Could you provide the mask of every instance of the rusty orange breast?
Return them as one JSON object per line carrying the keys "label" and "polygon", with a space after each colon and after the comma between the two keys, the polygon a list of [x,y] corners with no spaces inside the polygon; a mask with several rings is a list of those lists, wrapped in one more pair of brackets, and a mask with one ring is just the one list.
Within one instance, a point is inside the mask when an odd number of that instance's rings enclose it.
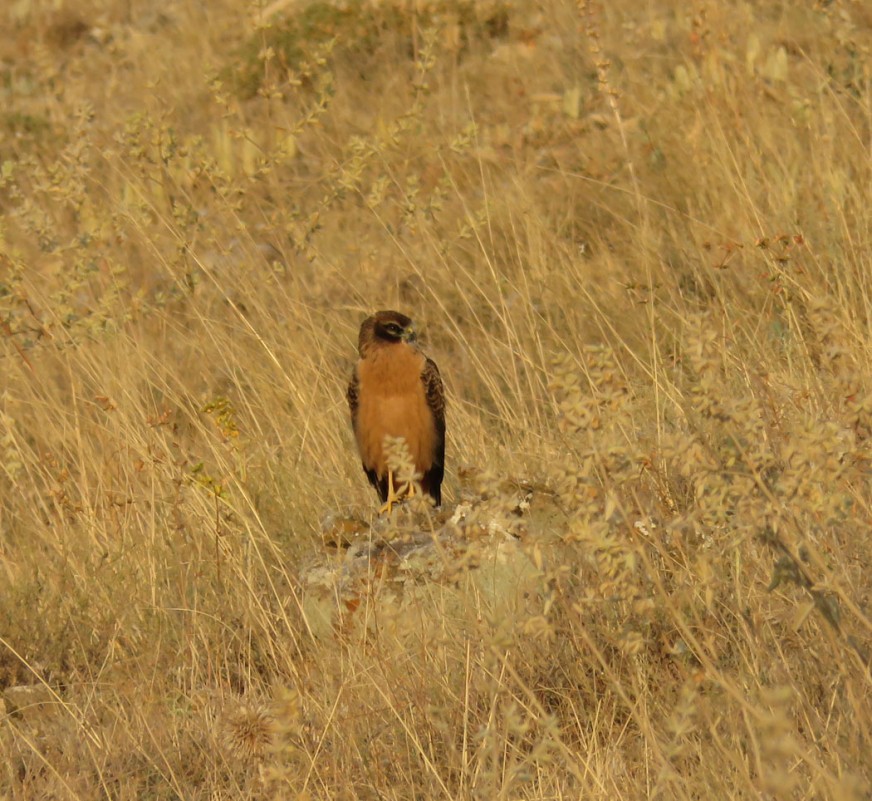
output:
{"label": "rusty orange breast", "polygon": [[372,350],[357,366],[359,385],[359,403],[355,425],[355,432],[363,464],[368,470],[375,470],[380,478],[386,475],[387,467],[383,446],[385,436],[404,437],[418,472],[428,471],[433,464],[436,441],[435,423],[427,401],[421,376],[425,358],[421,352],[406,343],[398,343]]}

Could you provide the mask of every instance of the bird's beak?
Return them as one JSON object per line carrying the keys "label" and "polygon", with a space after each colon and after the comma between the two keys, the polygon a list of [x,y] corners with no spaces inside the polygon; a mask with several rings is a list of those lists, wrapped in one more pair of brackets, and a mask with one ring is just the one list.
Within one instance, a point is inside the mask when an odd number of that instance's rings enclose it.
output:
{"label": "bird's beak", "polygon": [[403,340],[410,343],[414,343],[416,340],[416,332],[413,326],[409,326],[404,330],[403,335]]}

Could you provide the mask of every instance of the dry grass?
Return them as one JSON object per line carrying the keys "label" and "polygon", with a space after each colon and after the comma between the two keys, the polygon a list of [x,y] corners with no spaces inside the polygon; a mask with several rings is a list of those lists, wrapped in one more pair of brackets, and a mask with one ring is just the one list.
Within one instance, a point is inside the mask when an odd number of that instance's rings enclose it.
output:
{"label": "dry grass", "polygon": [[[266,23],[240,2],[21,2],[0,10],[0,201],[0,799],[403,799],[868,798],[872,788],[872,677],[870,673],[872,342],[872,15],[864,2],[563,2],[353,2],[342,8],[278,2]],[[355,458],[343,395],[360,319],[387,306],[415,316],[450,389],[447,512],[464,496],[494,524],[460,526],[458,537],[486,539],[504,526],[520,536],[538,587],[513,606],[476,589],[467,553],[454,571],[401,602],[375,579],[339,604],[334,630],[317,630],[306,615],[304,571],[338,559],[323,548],[320,521],[328,514],[370,515],[377,504]],[[528,481],[545,511],[518,527],[507,479]]]}

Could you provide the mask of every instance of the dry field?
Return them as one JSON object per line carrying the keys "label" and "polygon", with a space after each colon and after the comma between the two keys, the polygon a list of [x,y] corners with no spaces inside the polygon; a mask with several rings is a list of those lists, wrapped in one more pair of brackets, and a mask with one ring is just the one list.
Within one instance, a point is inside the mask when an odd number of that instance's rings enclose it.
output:
{"label": "dry field", "polygon": [[[872,7],[864,0],[616,0],[609,2],[450,0],[246,3],[242,0],[7,0],[0,10],[0,771],[0,800],[19,799],[869,799],[872,789]],[[414,316],[449,390],[446,502],[442,514],[414,507],[373,525],[376,502],[355,454],[343,395],[361,319],[376,308],[397,308]],[[425,538],[430,566],[415,571],[397,554]]]}

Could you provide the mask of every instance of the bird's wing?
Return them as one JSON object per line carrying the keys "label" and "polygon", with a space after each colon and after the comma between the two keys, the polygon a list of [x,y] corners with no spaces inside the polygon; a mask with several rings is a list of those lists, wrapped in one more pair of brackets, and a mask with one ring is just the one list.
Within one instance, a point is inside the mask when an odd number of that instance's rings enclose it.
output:
{"label": "bird's wing", "polygon": [[421,374],[428,406],[433,415],[440,437],[444,440],[445,426],[445,402],[443,382],[437,366],[432,359],[427,358]]}
{"label": "bird's wing", "polygon": [[436,430],[436,441],[434,445],[433,464],[423,477],[422,487],[433,496],[437,506],[441,504],[441,488],[444,472],[445,440],[445,399],[443,383],[437,365],[431,359],[427,358],[421,375],[428,407],[433,416]]}
{"label": "bird's wing", "polygon": [[[353,372],[347,389],[346,396],[349,407],[353,429],[357,435],[358,418],[357,414],[359,406],[360,384],[357,368],[355,368]],[[383,502],[387,499],[387,478],[379,479],[377,471],[363,462],[363,467],[368,479],[378,492],[380,497]]]}
{"label": "bird's wing", "polygon": [[353,371],[347,390],[346,396],[350,411],[353,428],[356,430],[357,426],[357,414],[359,403],[360,383],[356,367]]}

